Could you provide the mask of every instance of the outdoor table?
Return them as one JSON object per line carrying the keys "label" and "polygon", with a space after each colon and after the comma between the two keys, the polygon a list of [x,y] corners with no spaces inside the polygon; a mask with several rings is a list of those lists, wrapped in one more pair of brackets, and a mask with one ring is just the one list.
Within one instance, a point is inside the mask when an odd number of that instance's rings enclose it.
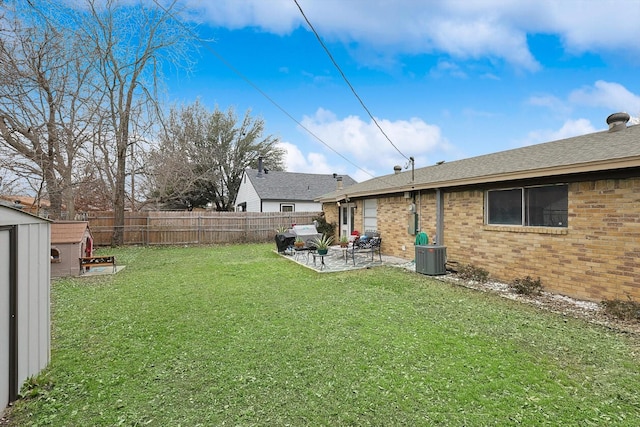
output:
{"label": "outdoor table", "polygon": [[350,247],[343,247],[339,245],[335,245],[330,247],[330,250],[335,251],[342,251],[341,257],[342,256],[344,259],[346,264],[348,262],[348,258],[347,256],[349,248]]}
{"label": "outdoor table", "polygon": [[297,260],[299,255],[304,254],[306,254],[307,260],[306,262],[308,263],[309,255],[310,253],[315,251],[315,248],[311,247],[305,247],[307,246],[299,248],[295,247],[294,248],[294,259]]}
{"label": "outdoor table", "polygon": [[328,255],[328,253],[326,254],[320,254],[314,251],[310,254],[313,256],[313,262],[315,267],[316,263],[316,258],[319,257],[321,261],[320,268],[318,269],[323,270],[325,266],[324,257]]}

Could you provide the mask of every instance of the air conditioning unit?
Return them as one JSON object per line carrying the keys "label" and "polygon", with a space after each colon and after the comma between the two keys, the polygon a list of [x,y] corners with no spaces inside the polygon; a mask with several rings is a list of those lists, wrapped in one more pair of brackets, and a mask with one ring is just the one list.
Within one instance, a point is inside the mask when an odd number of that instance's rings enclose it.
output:
{"label": "air conditioning unit", "polygon": [[446,274],[446,246],[428,245],[415,245],[415,260],[416,272],[427,275],[441,275]]}

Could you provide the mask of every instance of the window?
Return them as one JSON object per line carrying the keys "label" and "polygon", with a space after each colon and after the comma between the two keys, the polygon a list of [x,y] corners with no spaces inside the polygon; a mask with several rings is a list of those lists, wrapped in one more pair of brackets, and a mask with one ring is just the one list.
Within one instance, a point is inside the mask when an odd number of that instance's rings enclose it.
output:
{"label": "window", "polygon": [[377,199],[365,199],[363,205],[364,209],[363,226],[363,232],[372,231],[377,231]]}
{"label": "window", "polygon": [[554,185],[550,186],[529,187],[500,190],[488,190],[486,200],[487,224],[535,226],[556,227],[567,227],[568,215],[568,185]]}
{"label": "window", "polygon": [[294,212],[294,205],[290,204],[281,204],[280,207],[280,212]]}
{"label": "window", "polygon": [[52,247],[50,251],[51,264],[52,263],[60,263],[61,261],[60,256],[60,252],[58,248],[54,247]]}

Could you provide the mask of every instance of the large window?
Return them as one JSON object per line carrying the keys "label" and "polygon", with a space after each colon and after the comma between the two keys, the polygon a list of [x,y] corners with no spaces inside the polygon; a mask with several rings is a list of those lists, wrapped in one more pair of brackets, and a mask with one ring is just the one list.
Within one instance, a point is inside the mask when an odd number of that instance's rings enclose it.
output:
{"label": "large window", "polygon": [[487,224],[535,226],[556,227],[567,227],[568,211],[568,185],[554,185],[550,186],[527,187],[498,190],[488,190],[486,200]]}

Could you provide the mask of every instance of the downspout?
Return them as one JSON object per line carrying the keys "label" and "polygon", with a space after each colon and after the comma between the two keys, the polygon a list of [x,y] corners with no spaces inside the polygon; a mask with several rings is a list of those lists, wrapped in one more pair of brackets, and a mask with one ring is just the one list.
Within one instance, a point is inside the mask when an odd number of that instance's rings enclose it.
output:
{"label": "downspout", "polygon": [[444,194],[442,190],[438,188],[436,191],[436,237],[435,235],[433,243],[442,246],[444,242]]}

